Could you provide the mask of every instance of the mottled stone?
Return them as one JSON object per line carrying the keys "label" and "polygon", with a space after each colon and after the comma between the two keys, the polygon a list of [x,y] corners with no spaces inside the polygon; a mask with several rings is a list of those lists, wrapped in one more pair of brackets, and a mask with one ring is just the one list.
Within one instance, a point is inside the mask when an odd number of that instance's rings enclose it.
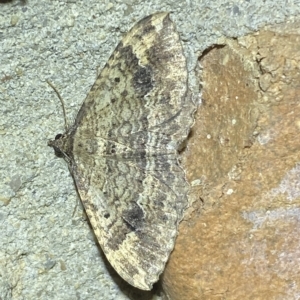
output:
{"label": "mottled stone", "polygon": [[191,195],[194,201],[180,226],[177,242],[164,273],[163,287],[171,300],[187,299],[191,300],[208,299],[296,299],[299,294],[300,279],[298,268],[300,257],[300,141],[299,137],[300,127],[300,50],[299,46],[300,36],[299,23],[269,27],[257,33],[234,40],[225,40],[223,46],[213,48],[202,56],[200,62],[203,68],[203,103],[198,111],[184,161],[188,179],[193,186]]}

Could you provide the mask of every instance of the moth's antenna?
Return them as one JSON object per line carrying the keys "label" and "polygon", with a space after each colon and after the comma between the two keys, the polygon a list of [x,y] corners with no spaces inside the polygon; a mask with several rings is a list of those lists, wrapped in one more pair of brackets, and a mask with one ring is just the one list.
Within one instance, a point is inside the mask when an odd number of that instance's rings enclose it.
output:
{"label": "moth's antenna", "polygon": [[46,80],[46,81],[49,85],[54,91],[57,95],[61,102],[63,110],[64,117],[65,127],[65,131],[69,130],[68,129],[68,127],[66,115],[65,106],[63,100],[58,91],[55,87],[50,81]]}

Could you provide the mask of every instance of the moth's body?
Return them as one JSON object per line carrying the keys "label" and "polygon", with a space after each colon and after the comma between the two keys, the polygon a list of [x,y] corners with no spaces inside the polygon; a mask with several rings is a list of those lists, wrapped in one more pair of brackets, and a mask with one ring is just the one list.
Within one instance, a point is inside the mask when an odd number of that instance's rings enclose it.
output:
{"label": "moth's body", "polygon": [[178,162],[178,149],[187,135],[193,120],[192,116],[193,106],[187,94],[187,73],[186,62],[177,32],[167,13],[157,13],[138,22],[127,34],[119,44],[102,71],[85,100],[72,127],[64,135],[48,143],[66,159],[76,183],[77,188],[96,236],[106,256],[119,275],[133,286],[145,290],[149,290],[162,272],[174,245],[178,225],[187,204],[187,194],[188,188],[183,171]]}

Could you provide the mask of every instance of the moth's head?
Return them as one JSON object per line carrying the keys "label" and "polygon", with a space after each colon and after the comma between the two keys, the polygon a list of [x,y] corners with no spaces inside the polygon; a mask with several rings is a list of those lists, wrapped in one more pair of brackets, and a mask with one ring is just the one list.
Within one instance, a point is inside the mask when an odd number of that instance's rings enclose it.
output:
{"label": "moth's head", "polygon": [[54,140],[49,140],[48,142],[48,146],[52,147],[54,149],[55,153],[56,156],[59,157],[68,158],[69,156],[68,154],[69,150],[69,146],[68,148],[69,143],[69,139],[67,134],[57,134]]}

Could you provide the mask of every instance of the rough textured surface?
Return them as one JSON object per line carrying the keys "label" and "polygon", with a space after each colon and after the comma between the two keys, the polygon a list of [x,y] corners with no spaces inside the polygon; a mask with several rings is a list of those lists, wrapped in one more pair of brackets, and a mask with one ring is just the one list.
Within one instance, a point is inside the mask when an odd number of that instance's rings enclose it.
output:
{"label": "rough textured surface", "polygon": [[213,44],[222,36],[240,36],[267,24],[280,22],[300,13],[300,3],[288,1],[201,1],[153,0],[149,2],[130,0],[123,1],[29,0],[22,6],[23,1],[15,0],[5,4],[0,3],[0,75],[0,169],[0,298],[5,299],[108,299],[150,299],[154,293],[142,293],[123,283],[106,261],[81,208],[74,211],[78,199],[73,182],[64,161],[55,157],[51,148],[47,147],[47,141],[64,128],[61,105],[56,96],[45,81],[49,79],[56,87],[64,99],[68,120],[74,119],[81,105],[97,76],[97,71],[102,69],[121,38],[139,19],[158,11],[172,11],[171,18],[175,23],[184,45],[190,76],[198,58],[197,54]]}
{"label": "rough textured surface", "polygon": [[238,39],[225,41],[223,46],[211,49],[200,60],[203,70],[203,105],[199,108],[184,165],[188,172],[188,177],[193,186],[192,196],[195,201],[181,224],[179,237],[164,274],[163,286],[171,299],[298,299],[300,282],[297,262],[300,260],[300,240],[299,223],[300,201],[300,141],[298,137],[300,128],[300,68],[300,54],[298,45],[300,40],[300,23],[295,23],[268,28],[255,34]]}
{"label": "rough textured surface", "polygon": [[188,187],[183,169],[179,166],[178,150],[182,143],[186,139],[193,121],[194,104],[188,94],[188,83],[186,62],[178,34],[167,13],[158,13],[142,19],[126,34],[113,53],[86,98],[77,116],[74,124],[65,133],[49,143],[68,163],[79,193],[96,236],[106,256],[113,267],[128,283],[142,290],[150,290],[162,272],[174,245],[179,222],[188,203],[187,197]]}

